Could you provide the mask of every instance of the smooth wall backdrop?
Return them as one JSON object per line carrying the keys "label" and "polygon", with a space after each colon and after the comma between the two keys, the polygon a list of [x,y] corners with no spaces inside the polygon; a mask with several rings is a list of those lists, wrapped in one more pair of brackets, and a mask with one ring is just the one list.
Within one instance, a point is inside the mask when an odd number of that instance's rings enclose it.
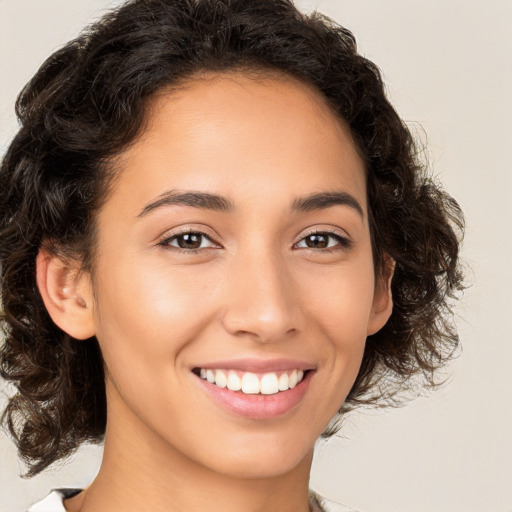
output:
{"label": "smooth wall backdrop", "polygon": [[[446,386],[428,398],[421,398],[399,410],[354,413],[338,438],[318,446],[311,485],[324,495],[365,512],[512,512],[512,346],[510,330],[512,315],[512,151],[512,0],[297,0],[297,4],[305,10],[319,9],[352,30],[358,39],[360,51],[381,66],[392,102],[421,138],[427,141],[429,164],[464,208],[468,225],[464,253],[472,285],[458,311],[463,353],[450,369],[451,376]],[[88,23],[119,2],[103,0],[0,0],[0,153],[4,152],[16,129],[13,107],[16,95],[46,57]],[[0,512],[20,512],[55,487],[83,487],[93,480],[101,458],[101,447],[85,447],[71,460],[31,480],[23,480],[13,444],[0,432]],[[0,407],[11,390],[0,386]]]}

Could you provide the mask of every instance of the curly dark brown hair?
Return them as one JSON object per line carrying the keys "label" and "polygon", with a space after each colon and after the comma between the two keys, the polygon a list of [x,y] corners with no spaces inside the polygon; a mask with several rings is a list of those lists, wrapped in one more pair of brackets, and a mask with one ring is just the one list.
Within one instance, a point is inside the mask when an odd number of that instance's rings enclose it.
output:
{"label": "curly dark brown hair", "polygon": [[378,67],[357,53],[354,35],[321,14],[304,15],[288,0],[132,0],[109,14],[49,57],[18,97],[16,108],[21,127],[2,160],[0,179],[0,263],[3,340],[0,351],[0,375],[17,387],[2,417],[18,446],[20,456],[29,466],[28,477],[36,474],[58,459],[67,456],[83,442],[101,442],[106,426],[106,401],[102,358],[96,338],[80,343],[59,329],[50,319],[37,288],[35,278],[35,259],[43,243],[80,260],[87,269],[94,263],[95,214],[105,201],[114,173],[107,163],[129,145],[143,129],[146,103],[158,90],[185,82],[201,72],[240,71],[263,73],[276,70],[315,86],[349,127],[366,165],[370,225],[376,273],[383,273],[389,256],[396,262],[392,286],[394,310],[383,330],[368,338],[360,373],[340,413],[360,404],[391,405],[405,398],[404,391],[437,385],[436,371],[452,357],[458,343],[450,304],[464,285],[458,255],[464,221],[459,206],[425,172],[410,132],[387,100]]}

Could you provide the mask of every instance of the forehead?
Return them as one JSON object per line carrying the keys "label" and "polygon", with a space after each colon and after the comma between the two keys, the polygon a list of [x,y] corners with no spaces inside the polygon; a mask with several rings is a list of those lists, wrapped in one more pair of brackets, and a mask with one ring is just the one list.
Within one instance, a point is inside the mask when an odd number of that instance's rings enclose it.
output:
{"label": "forehead", "polygon": [[[221,73],[205,73],[172,89],[164,89],[155,95],[148,104],[145,130],[142,137],[147,140],[150,136],[156,143],[158,134],[188,131],[187,136],[192,143],[195,139],[194,134],[202,135],[210,128],[218,138],[223,132],[227,136],[234,135],[227,129],[235,123],[241,135],[248,137],[247,142],[253,144],[264,140],[261,125],[266,124],[267,139],[271,139],[278,131],[289,137],[287,143],[317,142],[316,138],[322,138],[328,143],[325,137],[329,131],[334,147],[340,141],[336,138],[350,139],[351,150],[356,149],[348,127],[330,105],[324,95],[316,87],[283,73],[250,71],[246,73],[232,71]],[[197,131],[199,122],[201,123],[201,131]],[[222,128],[220,134],[217,128]]]}
{"label": "forehead", "polygon": [[123,172],[120,187],[129,186],[142,198],[156,197],[166,189],[207,190],[229,196],[231,192],[242,192],[249,198],[251,193],[273,197],[284,197],[279,191],[284,190],[299,196],[328,188],[339,189],[352,188],[349,192],[358,196],[361,203],[366,208],[365,173],[364,166],[347,126],[332,109],[322,94],[313,87],[291,77],[280,75],[249,75],[234,72],[204,75],[171,90],[162,90],[148,104],[145,128],[138,140],[121,155],[118,162]]}

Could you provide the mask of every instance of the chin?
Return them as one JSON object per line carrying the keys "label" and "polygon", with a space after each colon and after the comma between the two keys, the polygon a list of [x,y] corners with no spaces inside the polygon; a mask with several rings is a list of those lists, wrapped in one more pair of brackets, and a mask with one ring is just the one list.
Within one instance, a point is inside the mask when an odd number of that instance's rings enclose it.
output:
{"label": "chin", "polygon": [[309,457],[296,460],[289,460],[285,461],[281,458],[278,462],[272,459],[263,460],[254,458],[250,460],[238,461],[231,463],[226,463],[221,467],[217,469],[217,472],[231,477],[246,479],[262,480],[267,479],[274,479],[291,473],[298,469]]}
{"label": "chin", "polygon": [[226,475],[242,478],[260,479],[273,478],[285,475],[298,469],[301,465],[306,464],[308,468],[311,463],[313,452],[314,442],[299,446],[292,446],[288,443],[275,439],[260,440],[241,445],[234,442],[223,455],[222,459],[215,457],[216,461],[212,468],[217,472]]}

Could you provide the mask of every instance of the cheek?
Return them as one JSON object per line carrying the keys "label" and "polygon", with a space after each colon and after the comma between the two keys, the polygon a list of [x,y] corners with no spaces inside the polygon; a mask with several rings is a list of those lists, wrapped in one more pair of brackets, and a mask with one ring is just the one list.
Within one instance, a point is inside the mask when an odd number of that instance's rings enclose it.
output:
{"label": "cheek", "polygon": [[299,293],[306,298],[308,312],[312,318],[316,319],[332,340],[344,344],[356,343],[366,339],[366,334],[368,322],[372,308],[374,287],[373,266],[370,258],[357,260],[357,264],[340,265],[335,268],[319,268],[309,273],[305,281],[303,277],[303,290]]}
{"label": "cheek", "polygon": [[96,319],[97,336],[103,348],[105,360],[110,353],[112,359],[120,362],[135,358],[139,361],[167,358],[187,341],[197,327],[197,306],[200,292],[195,284],[178,279],[164,279],[161,272],[138,271],[131,268],[130,272],[124,272],[120,264],[116,269],[110,272],[100,279],[98,286],[98,298]]}
{"label": "cheek", "polygon": [[180,356],[180,351],[190,342],[197,338],[200,334],[213,320],[221,300],[221,280],[219,273],[206,266],[171,266],[167,263],[158,261],[143,265],[128,259],[98,276],[97,292],[98,300],[96,318],[97,337],[101,345],[105,361],[112,371],[116,367],[121,372],[126,368],[155,372]]}
{"label": "cheek", "polygon": [[[113,393],[109,401],[111,410],[118,411],[123,402],[146,423],[160,422],[163,429],[172,411],[169,404],[174,404],[178,410],[180,406],[180,396],[173,391],[183,387],[183,372],[176,372],[182,352],[190,342],[198,337],[201,329],[209,315],[209,303],[199,300],[205,288],[192,280],[183,278],[184,273],[175,271],[171,274],[160,269],[135,271],[133,266],[121,264],[98,278],[96,323],[98,340],[108,372],[108,378],[113,386],[107,384],[107,392]],[[130,272],[123,269],[131,268]]]}
{"label": "cheek", "polygon": [[[373,263],[371,257],[358,259],[358,264],[339,265],[336,269],[321,269],[309,275],[307,285],[308,291],[308,313],[311,325],[315,326],[320,339],[327,340],[319,348],[325,369],[330,377],[325,385],[326,403],[322,405],[333,414],[342,405],[358,374],[364,353],[368,325],[373,303],[374,277]],[[322,286],[312,286],[316,283]]]}

